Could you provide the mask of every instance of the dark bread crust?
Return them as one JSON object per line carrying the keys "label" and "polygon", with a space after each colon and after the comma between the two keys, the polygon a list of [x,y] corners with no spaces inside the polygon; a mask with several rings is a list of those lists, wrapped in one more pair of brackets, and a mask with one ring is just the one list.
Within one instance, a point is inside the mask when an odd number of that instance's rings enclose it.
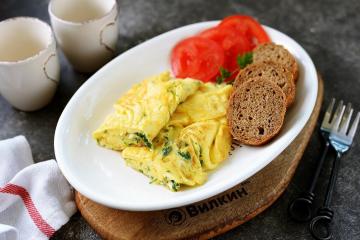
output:
{"label": "dark bread crust", "polygon": [[296,82],[298,78],[298,65],[295,59],[291,53],[286,49],[282,46],[274,43],[266,43],[258,45],[254,50],[253,53],[253,62],[255,63],[262,62],[271,61],[284,65],[293,75],[294,82]]}
{"label": "dark bread crust", "polygon": [[292,104],[295,98],[296,89],[293,78],[293,74],[283,65],[273,62],[267,61],[269,62],[260,62],[251,64],[246,67],[240,71],[235,80],[233,84],[234,88],[238,88],[242,84],[250,79],[259,77],[264,79],[269,80],[275,83],[282,89],[286,96],[286,102],[288,107]]}
{"label": "dark bread crust", "polygon": [[270,81],[263,78],[254,78],[239,86],[232,94],[230,98],[227,116],[228,124],[233,138],[245,144],[252,145],[261,145],[266,143],[279,133],[284,121],[286,110],[286,97],[284,93],[278,85]]}

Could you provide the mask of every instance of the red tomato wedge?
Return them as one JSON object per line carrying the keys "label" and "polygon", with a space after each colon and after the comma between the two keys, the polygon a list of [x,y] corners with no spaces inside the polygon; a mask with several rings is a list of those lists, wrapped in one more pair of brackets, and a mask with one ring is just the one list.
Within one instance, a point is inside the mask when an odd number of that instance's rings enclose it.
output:
{"label": "red tomato wedge", "polygon": [[244,36],[244,35],[249,37],[253,44],[253,47],[260,43],[270,42],[270,38],[262,27],[259,22],[258,22],[253,18],[249,16],[243,15],[234,15],[225,18],[220,22],[219,27],[222,28],[224,27],[231,28],[235,31]]}
{"label": "red tomato wedge", "polygon": [[[237,58],[245,53],[253,50],[258,44],[263,43],[270,42],[270,38],[260,24],[256,20],[249,16],[241,15],[233,15],[222,20],[218,26],[206,30],[193,37],[188,38],[181,41],[173,48],[171,55],[171,64],[174,75],[181,78],[190,77],[201,80],[205,82],[214,81],[219,77],[220,80],[230,81],[234,79],[239,69]],[[230,77],[223,79],[225,75],[226,70],[228,75],[230,71]],[[220,72],[221,67],[225,70]]]}
{"label": "red tomato wedge", "polygon": [[212,40],[219,44],[223,48],[225,55],[225,62],[223,67],[230,71],[233,71],[238,68],[236,60],[237,56],[245,53],[252,50],[251,41],[250,43],[249,38],[244,35],[238,33],[231,28],[227,27],[213,27],[202,32],[197,36]]}
{"label": "red tomato wedge", "polygon": [[221,46],[214,41],[209,39],[198,37],[191,37],[183,40],[178,43],[173,49],[171,55],[171,62],[172,70],[175,76],[181,78],[189,77],[207,82],[214,78],[217,74],[219,72],[219,68],[224,65],[224,51]]}

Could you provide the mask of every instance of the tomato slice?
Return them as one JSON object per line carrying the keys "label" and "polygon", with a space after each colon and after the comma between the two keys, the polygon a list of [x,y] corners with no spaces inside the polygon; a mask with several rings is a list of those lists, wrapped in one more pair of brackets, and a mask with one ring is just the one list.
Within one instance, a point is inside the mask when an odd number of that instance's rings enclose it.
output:
{"label": "tomato slice", "polygon": [[239,34],[231,28],[226,27],[218,28],[220,27],[216,27],[205,30],[198,35],[205,38],[210,39],[216,42],[223,48],[225,55],[225,62],[223,67],[230,71],[232,71],[238,68],[236,60],[237,56],[249,51],[252,50],[251,43],[247,37],[243,35]]}
{"label": "tomato slice", "polygon": [[260,43],[263,43],[270,42],[270,38],[262,27],[259,22],[258,22],[253,18],[249,16],[243,15],[234,15],[225,18],[220,22],[219,26],[220,28],[224,27],[231,28],[240,34],[248,36],[251,40],[253,44],[253,47]]}
{"label": "tomato slice", "polygon": [[253,48],[251,43],[248,38],[239,36],[235,38],[234,37],[234,42],[237,44],[235,44],[230,48],[226,51],[226,61],[225,66],[228,70],[233,71],[239,68],[237,61],[237,57],[240,55],[242,55],[247,52],[251,51]]}
{"label": "tomato slice", "polygon": [[198,37],[190,37],[179,42],[173,49],[171,55],[171,62],[172,70],[175,76],[181,78],[189,77],[201,80],[207,82],[211,80],[216,76],[219,71],[219,69],[224,63],[224,50],[214,41],[209,39]]}

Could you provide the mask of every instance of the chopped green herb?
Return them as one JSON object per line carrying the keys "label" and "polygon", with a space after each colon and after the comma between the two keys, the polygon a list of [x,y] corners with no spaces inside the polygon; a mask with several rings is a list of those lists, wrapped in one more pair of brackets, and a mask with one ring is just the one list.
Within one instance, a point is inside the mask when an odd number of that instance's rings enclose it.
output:
{"label": "chopped green herb", "polygon": [[178,151],[178,154],[185,160],[190,160],[191,158],[191,156],[189,152],[184,152]]}
{"label": "chopped green herb", "polygon": [[205,165],[204,164],[204,162],[201,158],[200,161],[201,166]]}
{"label": "chopped green herb", "polygon": [[137,132],[137,133],[134,134],[136,135],[143,140],[143,141],[146,147],[147,146],[149,148],[153,147],[152,146],[152,145],[149,141],[145,135],[145,134]]}
{"label": "chopped green herb", "polygon": [[173,191],[175,191],[175,192],[179,190],[180,186],[181,185],[174,180],[170,180],[171,182],[171,186]]}
{"label": "chopped green herb", "polygon": [[227,78],[231,76],[231,72],[226,69],[222,67],[220,67],[220,71],[221,75],[225,78]]}
{"label": "chopped green herb", "polygon": [[237,56],[237,62],[240,67],[240,68],[244,68],[247,65],[251,63],[252,63],[253,59],[253,55],[252,52],[248,52],[242,55]]}
{"label": "chopped green herb", "polygon": [[172,88],[168,89],[167,88],[167,92],[171,93],[174,97],[175,99],[177,97],[176,90]]}
{"label": "chopped green herb", "polygon": [[201,144],[200,146],[197,142],[196,145],[198,148],[198,150],[199,158],[203,157],[202,156],[202,149]]}
{"label": "chopped green herb", "polygon": [[221,66],[219,70],[220,72],[220,77],[219,75],[216,79],[216,83],[219,84],[223,83],[225,80],[231,76],[231,72]]}
{"label": "chopped green herb", "polygon": [[148,183],[151,184],[157,181],[157,178],[150,177],[151,179],[152,180]]}
{"label": "chopped green herb", "polygon": [[172,146],[167,146],[162,149],[162,153],[164,157],[168,155],[169,155],[169,154],[172,150]]}
{"label": "chopped green herb", "polygon": [[143,170],[140,169],[139,172],[142,173],[143,173]]}
{"label": "chopped green herb", "polygon": [[164,140],[166,146],[167,144],[168,146],[169,140],[168,136],[164,136]]}

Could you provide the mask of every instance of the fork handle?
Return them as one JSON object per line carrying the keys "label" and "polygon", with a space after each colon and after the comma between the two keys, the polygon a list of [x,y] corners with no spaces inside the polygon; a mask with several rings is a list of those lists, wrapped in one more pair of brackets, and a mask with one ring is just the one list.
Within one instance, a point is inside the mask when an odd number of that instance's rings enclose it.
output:
{"label": "fork handle", "polygon": [[[317,214],[311,221],[309,226],[311,234],[315,239],[320,240],[328,240],[332,238],[332,232],[331,234],[330,224],[333,218],[333,212],[330,208],[331,198],[332,200],[333,191],[335,187],[337,177],[339,169],[340,160],[342,156],[342,153],[338,152],[335,160],[334,160],[328,185],[326,195],[323,206],[318,210]],[[321,229],[325,229],[325,233],[319,229]]]}
{"label": "fork handle", "polygon": [[310,188],[305,192],[301,193],[298,197],[291,202],[288,208],[288,212],[291,218],[296,221],[301,222],[306,222],[310,220],[312,216],[312,207],[315,196],[313,192],[314,190],[319,176],[325,159],[330,146],[330,141],[326,140],[323,152],[321,157],[317,165],[316,170],[313,177]]}
{"label": "fork handle", "polygon": [[338,173],[339,170],[340,160],[342,156],[342,153],[338,152],[336,158],[333,163],[333,166],[331,172],[330,178],[327,189],[326,196],[324,202],[323,207],[327,207],[326,208],[330,206],[330,204],[335,186]]}
{"label": "fork handle", "polygon": [[311,234],[315,239],[320,240],[328,240],[332,239],[332,234],[330,226],[331,223],[333,218],[333,212],[330,208],[322,207],[323,208],[319,208],[319,209],[316,216],[312,219],[309,225],[309,229]]}
{"label": "fork handle", "polygon": [[309,189],[308,192],[313,193],[315,189],[316,185],[317,182],[323,165],[325,159],[330,146],[330,144],[329,140],[326,140],[323,152],[321,157],[319,161],[318,162],[315,173],[314,175]]}

